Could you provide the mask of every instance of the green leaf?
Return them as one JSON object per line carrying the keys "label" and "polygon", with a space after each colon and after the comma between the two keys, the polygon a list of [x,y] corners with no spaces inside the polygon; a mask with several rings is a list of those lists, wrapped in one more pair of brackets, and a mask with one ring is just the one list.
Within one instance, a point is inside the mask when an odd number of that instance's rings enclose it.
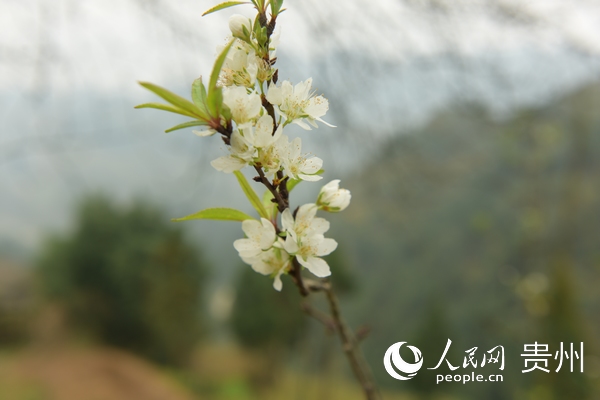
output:
{"label": "green leaf", "polygon": [[213,67],[210,78],[208,90],[210,96],[211,92],[217,89],[217,83],[219,75],[227,55],[230,49],[234,42],[233,39],[222,51],[217,58]]}
{"label": "green leaf", "polygon": [[171,104],[192,114],[196,117],[202,119],[206,120],[208,119],[205,113],[203,112],[190,101],[161,87],[148,82],[139,82],[140,85],[156,94]]}
{"label": "green leaf", "polygon": [[218,87],[208,95],[207,103],[208,109],[211,115],[216,116],[220,116],[223,103],[223,99],[222,88]]}
{"label": "green leaf", "polygon": [[244,1],[227,1],[225,2],[213,7],[202,14],[202,16],[204,16],[221,10],[227,8],[238,5],[245,4],[251,4],[250,2]]}
{"label": "green leaf", "polygon": [[198,219],[221,220],[238,221],[242,221],[253,218],[245,213],[236,209],[228,208],[209,208],[181,218],[175,218],[171,220],[177,222]]}
{"label": "green leaf", "polygon": [[273,16],[277,16],[280,12],[283,4],[283,0],[270,0],[271,12],[271,13]]}
{"label": "green leaf", "polygon": [[263,205],[267,211],[267,213],[270,220],[274,216],[275,216],[278,210],[277,207],[277,203],[270,201],[274,198],[271,192],[268,189],[264,192],[262,200]]}
{"label": "green leaf", "polygon": [[205,86],[202,82],[202,77],[201,77],[193,81],[191,95],[194,103],[199,109],[204,110],[206,109],[206,99],[207,95]]}
{"label": "green leaf", "polygon": [[146,108],[150,108],[162,110],[183,115],[194,118],[197,118],[197,116],[187,111],[174,106],[158,103],[144,103],[146,104],[141,104],[134,107],[134,108],[139,109]]}
{"label": "green leaf", "polygon": [[289,179],[287,182],[286,186],[289,194],[295,187],[298,184],[303,181],[300,179]]}
{"label": "green leaf", "polygon": [[189,121],[175,126],[164,131],[167,133],[177,130],[197,126],[207,126],[208,124],[204,121],[194,120],[196,121]]}
{"label": "green leaf", "polygon": [[261,201],[243,174],[239,171],[233,171],[244,193],[252,205],[261,217],[269,219],[268,214]]}

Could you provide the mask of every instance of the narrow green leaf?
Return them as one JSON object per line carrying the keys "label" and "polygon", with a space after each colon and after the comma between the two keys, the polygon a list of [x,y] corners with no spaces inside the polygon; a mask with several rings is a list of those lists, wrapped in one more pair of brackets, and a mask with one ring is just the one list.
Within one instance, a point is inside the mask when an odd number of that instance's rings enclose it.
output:
{"label": "narrow green leaf", "polygon": [[207,104],[210,115],[216,116],[220,116],[223,103],[223,97],[222,88],[218,87],[208,95]]}
{"label": "narrow green leaf", "polygon": [[203,112],[191,102],[184,98],[161,87],[148,82],[139,82],[140,85],[154,93],[173,105],[186,111],[194,115],[199,118],[207,120],[208,119],[205,113]]}
{"label": "narrow green leaf", "polygon": [[217,58],[213,67],[210,78],[209,85],[208,89],[209,95],[217,88],[217,83],[219,75],[227,55],[230,49],[234,42],[233,39],[222,51]]}
{"label": "narrow green leaf", "polygon": [[134,108],[139,109],[146,108],[150,108],[162,110],[187,116],[193,118],[197,118],[197,116],[187,111],[174,106],[158,103],[144,103],[146,104],[141,104],[134,107]]}
{"label": "narrow green leaf", "polygon": [[228,208],[209,208],[181,218],[175,218],[171,220],[177,222],[198,219],[221,220],[238,221],[242,221],[253,218],[245,213],[236,209]]}
{"label": "narrow green leaf", "polygon": [[202,16],[204,16],[223,9],[238,5],[245,4],[251,4],[250,2],[244,1],[227,1],[225,2],[213,7],[202,14]]}
{"label": "narrow green leaf", "polygon": [[202,82],[202,77],[201,77],[193,81],[191,94],[194,104],[201,110],[206,110],[206,99],[207,95],[205,86]]}
{"label": "narrow green leaf", "polygon": [[164,131],[167,133],[177,130],[197,126],[205,126],[209,125],[204,121],[197,120],[193,121],[189,121],[175,126]]}
{"label": "narrow green leaf", "polygon": [[283,4],[283,0],[270,0],[271,12],[271,13],[273,16],[277,16],[279,13],[281,9]]}
{"label": "narrow green leaf", "polygon": [[252,205],[261,217],[268,219],[268,214],[261,201],[243,174],[239,171],[233,171],[244,193],[249,200]]}

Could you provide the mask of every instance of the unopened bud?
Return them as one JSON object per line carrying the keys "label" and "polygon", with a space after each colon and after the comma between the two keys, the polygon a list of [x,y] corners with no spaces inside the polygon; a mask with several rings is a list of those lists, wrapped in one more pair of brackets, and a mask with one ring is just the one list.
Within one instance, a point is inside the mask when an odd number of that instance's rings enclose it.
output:
{"label": "unopened bud", "polygon": [[[233,36],[244,40],[248,39],[249,34],[252,29],[252,25],[250,19],[242,15],[238,14],[233,14],[229,19],[229,27]],[[245,27],[245,32],[243,31]]]}
{"label": "unopened bud", "polygon": [[339,188],[339,184],[340,180],[334,180],[323,186],[318,196],[317,204],[322,210],[332,212],[338,212],[344,210],[349,205],[351,198],[351,194],[349,190]]}

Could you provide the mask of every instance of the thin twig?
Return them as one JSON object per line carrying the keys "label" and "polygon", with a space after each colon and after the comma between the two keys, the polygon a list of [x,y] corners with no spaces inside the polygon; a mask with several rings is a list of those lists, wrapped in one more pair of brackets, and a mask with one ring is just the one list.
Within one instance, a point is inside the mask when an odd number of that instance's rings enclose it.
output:
{"label": "thin twig", "polygon": [[300,294],[304,297],[308,296],[310,292],[309,291],[304,284],[303,278],[301,274],[301,266],[294,256],[292,263],[292,268],[290,274],[299,290]]}
{"label": "thin twig", "polygon": [[371,373],[366,363],[363,358],[358,342],[350,328],[345,323],[342,318],[337,297],[330,286],[324,290],[329,305],[332,317],[335,322],[337,327],[336,331],[342,343],[342,347],[346,355],[352,370],[355,376],[359,382],[365,394],[367,400],[376,400],[381,398],[372,378]]}
{"label": "thin twig", "polygon": [[324,325],[329,332],[336,332],[336,325],[334,321],[326,314],[312,307],[308,302],[305,301],[301,303],[301,308],[304,313],[318,321]]}

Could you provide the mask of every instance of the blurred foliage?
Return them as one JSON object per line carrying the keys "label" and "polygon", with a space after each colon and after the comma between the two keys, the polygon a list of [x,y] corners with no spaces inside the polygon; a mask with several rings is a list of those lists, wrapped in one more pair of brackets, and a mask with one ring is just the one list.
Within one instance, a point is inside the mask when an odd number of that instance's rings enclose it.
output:
{"label": "blurred foliage", "polygon": [[[540,383],[535,373],[523,374],[523,345],[536,341],[549,343],[553,355],[559,342],[586,341],[586,357],[593,359],[598,353],[600,294],[597,290],[600,280],[600,104],[600,85],[593,85],[544,108],[526,110],[506,120],[493,119],[478,107],[458,106],[444,112],[422,129],[390,140],[356,178],[345,184],[353,193],[353,202],[332,235],[348,243],[349,257],[353,262],[362,285],[360,293],[351,301],[359,306],[352,319],[368,323],[373,327],[372,335],[365,343],[366,354],[382,385],[397,387],[398,383],[385,373],[379,358],[392,343],[422,336],[424,341],[440,341],[433,332],[425,333],[429,299],[436,298],[440,303],[448,326],[444,328],[457,351],[453,364],[461,364],[464,351],[477,345],[479,355],[497,345],[505,345],[507,365],[504,372],[505,384],[451,385],[440,388],[446,393],[455,393],[465,398],[511,399],[597,398],[598,386],[591,390],[588,373],[551,372],[553,383],[543,383],[548,390],[543,394],[533,391]],[[424,353],[425,367],[433,367],[442,353]],[[435,317],[431,315],[428,330],[436,329]]]}
{"label": "blurred foliage", "polygon": [[236,296],[231,317],[231,327],[239,343],[248,348],[267,348],[271,346],[291,346],[300,338],[306,326],[306,317],[301,311],[299,306],[301,297],[295,287],[287,279],[282,292],[277,292],[272,287],[272,279],[258,274],[247,265],[243,265],[235,290]]}
{"label": "blurred foliage", "polygon": [[[235,290],[236,296],[232,312],[231,323],[232,329],[238,340],[242,345],[251,348],[265,348],[272,345],[292,347],[302,335],[306,327],[307,317],[300,309],[300,303],[302,299],[292,281],[284,276],[284,289],[279,293],[272,288],[272,279],[260,275],[255,272],[247,265],[243,265]],[[355,289],[355,282],[350,271],[341,246],[336,251],[325,257],[332,271],[332,279],[338,293],[343,294],[351,292]]]}
{"label": "blurred foliage", "polygon": [[12,261],[7,258],[0,258],[0,345],[5,346],[11,346],[18,345],[29,339],[29,332],[32,315],[34,314],[33,289],[31,282],[31,275],[30,270],[20,263]]}
{"label": "blurred foliage", "polygon": [[[415,346],[420,349],[423,355],[436,355],[432,357],[428,357],[428,362],[438,362],[432,358],[442,355],[446,346],[448,338],[453,337],[447,320],[444,305],[432,297],[421,318],[420,325],[416,334],[409,344]],[[415,392],[419,393],[423,399],[427,399],[434,398],[436,393],[439,394],[443,393],[439,385],[432,385],[432,374],[420,373],[407,382]],[[456,360],[459,356],[456,347],[451,346],[446,358]],[[436,373],[445,374],[452,373],[445,362],[444,362]],[[404,359],[412,362],[414,358],[413,352],[407,352],[409,354],[401,353]],[[401,350],[408,350],[404,345]]]}
{"label": "blurred foliage", "polygon": [[73,231],[66,236],[52,236],[47,242],[38,261],[39,282],[48,298],[59,302],[64,306],[70,322],[77,328],[105,343],[132,350],[159,362],[178,364],[185,363],[201,331],[200,293],[205,276],[206,266],[199,257],[196,248],[187,243],[181,227],[167,221],[159,210],[139,201],[127,208],[121,208],[102,195],[85,198],[79,206]]}

